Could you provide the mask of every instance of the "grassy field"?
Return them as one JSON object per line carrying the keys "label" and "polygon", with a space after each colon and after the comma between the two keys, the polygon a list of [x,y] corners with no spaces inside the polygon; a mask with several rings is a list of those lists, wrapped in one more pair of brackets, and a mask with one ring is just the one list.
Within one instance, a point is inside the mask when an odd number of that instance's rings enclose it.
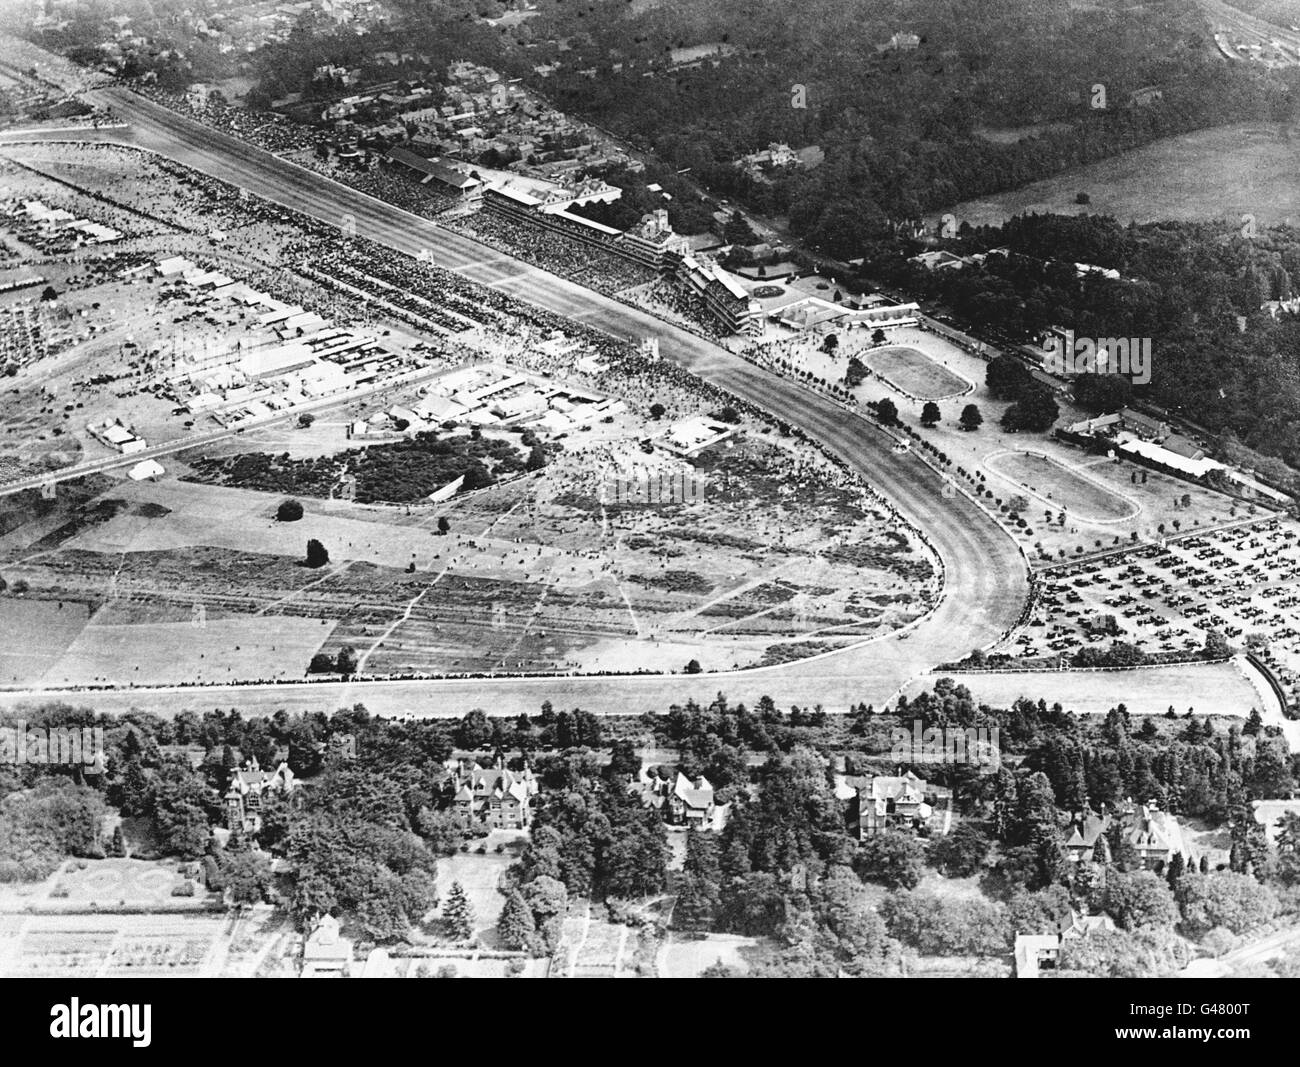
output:
{"label": "grassy field", "polygon": [[[1251,215],[1260,227],[1300,218],[1300,188],[1294,177],[1300,169],[1300,140],[1285,140],[1275,127],[1239,123],[1173,138],[996,196],[960,203],[934,215],[952,214],[959,224],[996,225],[1015,215],[1037,212],[1114,215],[1122,224],[1131,221],[1228,219],[1239,224],[1243,215]],[[1078,192],[1088,193],[1090,203],[1081,207],[1075,202]]]}
{"label": "grassy field", "polygon": [[301,677],[304,665],[329,635],[330,627],[312,619],[288,617],[245,617],[126,625],[87,625],[43,678],[48,684],[161,684],[180,681],[219,682],[249,677],[278,678]]}
{"label": "grassy field", "polygon": [[1070,516],[1090,522],[1112,522],[1132,518],[1140,509],[1136,504],[1088,478],[1080,476],[1059,461],[1045,455],[1023,451],[1005,451],[986,458],[984,462],[986,467],[1014,483],[1017,487],[1026,489],[1053,505],[1064,509]]}
{"label": "grassy field", "polygon": [[[465,890],[474,914],[476,934],[490,942],[495,936],[495,927],[506,899],[497,889],[502,873],[517,859],[510,850],[500,854],[495,853],[491,844],[487,853],[480,855],[472,851],[439,858],[437,866],[437,889],[440,901],[445,901],[453,883],[458,881]],[[478,847],[479,841],[471,844],[471,849]],[[488,840],[495,841],[498,834]]]}
{"label": "grassy field", "polygon": [[[32,585],[22,604],[55,601],[53,607],[18,607],[8,628],[17,635],[33,620],[52,630],[49,654],[0,658],[1,683],[153,683],[301,677],[318,648],[331,656],[351,645],[368,675],[489,671],[679,669],[691,659],[724,668],[810,654],[905,624],[925,608],[921,593],[934,571],[928,552],[871,501],[860,485],[799,443],[762,427],[697,456],[689,463],[666,455],[655,462],[706,482],[703,501],[639,506],[603,502],[601,476],[644,454],[623,427],[604,427],[565,447],[539,472],[431,507],[377,506],[302,496],[305,515],[296,523],[275,521],[281,494],[178,480],[110,484],[98,499],[69,501],[60,515],[39,518],[39,536],[26,536],[20,524],[0,547],[0,570],[11,584],[21,578]],[[301,566],[308,537],[321,540],[331,559],[317,570]],[[13,601],[0,599],[0,620]]]}
{"label": "grassy field", "polygon": [[56,663],[85,627],[87,620],[87,608],[81,603],[0,598],[0,682],[17,683],[39,679]]}
{"label": "grassy field", "polygon": [[691,978],[699,976],[701,972],[720,961],[724,964],[743,973],[749,970],[743,950],[758,948],[761,944],[760,939],[726,934],[710,934],[700,939],[685,939],[680,935],[672,935],[672,939],[661,951],[659,959],[659,976],[670,978]]}
{"label": "grassy field", "polygon": [[[1058,701],[1069,712],[1102,715],[1122,702],[1133,715],[1162,715],[1172,706],[1179,716],[1191,708],[1200,713],[1245,716],[1262,702],[1256,689],[1232,662],[1221,664],[1182,665],[1124,670],[1077,670],[1034,672],[985,672],[947,675],[970,690],[976,701],[998,707],[1008,707],[1021,697],[1046,700],[1049,705]],[[903,691],[910,697],[932,688],[940,673],[913,680]]]}
{"label": "grassy field", "polygon": [[948,370],[917,349],[905,347],[884,347],[870,351],[862,357],[866,366],[898,389],[924,400],[940,400],[962,395],[972,389],[972,383]]}
{"label": "grassy field", "polygon": [[[1012,433],[1002,428],[999,421],[1009,404],[991,394],[986,386],[987,362],[937,335],[912,328],[900,328],[892,337],[898,346],[915,349],[977,386],[970,394],[939,402],[941,421],[922,431],[927,440],[951,459],[961,485],[992,493],[985,503],[1001,511],[1004,528],[1022,545],[1035,567],[1049,566],[1072,555],[1127,543],[1134,533],[1148,541],[1160,537],[1160,527],[1179,523],[1184,530],[1232,521],[1234,501],[1201,485],[1121,461],[1093,455],[1044,434]],[[904,424],[919,428],[924,404],[894,390],[891,394]],[[969,403],[975,404],[985,420],[976,432],[965,432],[959,426],[960,411]],[[1087,414],[1062,398],[1058,425],[1068,425]],[[1030,505],[1021,511],[1022,527],[1007,519],[1010,497],[1024,496]],[[859,400],[877,400],[882,392],[881,380],[872,378],[858,389]],[[1051,467],[1018,456],[1028,451],[1044,455],[1057,464]],[[1021,483],[1044,487],[1040,497],[1029,495]],[[1062,509],[1068,512],[1065,523],[1059,522]],[[1005,461],[994,458],[1011,453]],[[1189,496],[1189,507],[1180,502]]]}

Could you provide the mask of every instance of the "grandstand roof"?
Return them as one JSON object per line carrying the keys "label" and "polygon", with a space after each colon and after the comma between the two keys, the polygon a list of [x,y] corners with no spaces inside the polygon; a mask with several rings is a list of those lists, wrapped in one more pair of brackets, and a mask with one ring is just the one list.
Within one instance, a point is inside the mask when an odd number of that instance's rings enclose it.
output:
{"label": "grandstand roof", "polygon": [[711,272],[714,278],[722,284],[732,296],[742,299],[748,297],[748,292],[736,278],[720,267],[715,265]]}
{"label": "grandstand roof", "polygon": [[565,210],[545,212],[553,217],[562,218],[599,232],[608,236],[618,236],[622,231]]}
{"label": "grandstand roof", "polygon": [[494,186],[491,192],[525,206],[532,207],[542,202],[539,198],[521,190],[505,186]]}
{"label": "grandstand roof", "polygon": [[464,174],[436,160],[426,158],[406,148],[394,147],[387,152],[386,158],[393,162],[399,163],[425,176],[457,189],[472,188],[481,184],[479,180]]}

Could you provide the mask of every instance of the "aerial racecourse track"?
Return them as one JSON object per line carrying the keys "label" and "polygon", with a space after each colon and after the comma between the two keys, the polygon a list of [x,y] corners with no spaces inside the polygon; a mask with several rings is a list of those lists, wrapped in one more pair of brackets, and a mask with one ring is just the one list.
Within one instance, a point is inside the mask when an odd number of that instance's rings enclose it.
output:
{"label": "aerial racecourse track", "polygon": [[51,699],[87,701],[103,712],[137,709],[163,714],[233,705],[248,715],[286,710],[329,711],[361,701],[375,714],[460,715],[478,706],[492,714],[534,713],[543,701],[603,713],[637,714],[693,699],[708,703],[721,691],[732,700],[750,702],[769,694],[781,705],[820,706],[837,712],[862,702],[882,708],[910,681],[940,663],[959,658],[1000,638],[1019,618],[1029,593],[1027,566],[1017,547],[989,516],[964,495],[943,496],[944,480],[913,453],[891,455],[892,437],[843,406],[755,366],[715,344],[640,311],[537,268],[163,108],[124,89],[110,88],[87,94],[119,115],[124,128],[0,135],[0,143],[43,140],[109,141],[148,150],[312,217],[414,257],[412,271],[432,263],[627,341],[658,337],[661,355],[708,381],[781,417],[840,458],[925,534],[943,564],[943,590],[937,607],[910,628],[803,661],[743,671],[674,675],[512,677],[77,690],[32,689],[0,693],[0,707]]}

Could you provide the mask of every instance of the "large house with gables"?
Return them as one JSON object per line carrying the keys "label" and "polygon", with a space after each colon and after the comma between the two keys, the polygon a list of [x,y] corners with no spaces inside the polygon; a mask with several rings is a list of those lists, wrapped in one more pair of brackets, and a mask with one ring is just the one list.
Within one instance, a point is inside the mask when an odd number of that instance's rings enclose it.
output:
{"label": "large house with gables", "polygon": [[468,830],[477,827],[523,830],[531,825],[534,809],[534,801],[539,791],[537,779],[527,765],[520,771],[512,771],[505,768],[503,760],[499,756],[492,768],[484,768],[477,763],[462,759],[449,762],[448,790],[451,794],[451,807],[461,828]]}
{"label": "large house with gables", "polygon": [[848,790],[852,790],[849,815],[850,829],[860,839],[873,836],[886,830],[901,830],[914,831],[925,825],[932,813],[932,805],[926,800],[932,793],[926,781],[910,771],[905,774],[894,776],[845,776],[843,780]]}
{"label": "large house with gables", "polygon": [[638,792],[643,805],[658,811],[666,823],[702,830],[721,829],[721,823],[725,821],[726,805],[716,805],[714,786],[701,775],[691,780],[679,770],[673,779],[665,778],[643,767],[633,788]]}
{"label": "large house with gables", "polygon": [[256,758],[250,758],[242,768],[232,772],[229,787],[223,799],[227,828],[233,831],[237,829],[253,835],[261,828],[261,812],[265,795],[274,792],[292,793],[296,786],[295,775],[283,760],[274,772],[261,769]]}

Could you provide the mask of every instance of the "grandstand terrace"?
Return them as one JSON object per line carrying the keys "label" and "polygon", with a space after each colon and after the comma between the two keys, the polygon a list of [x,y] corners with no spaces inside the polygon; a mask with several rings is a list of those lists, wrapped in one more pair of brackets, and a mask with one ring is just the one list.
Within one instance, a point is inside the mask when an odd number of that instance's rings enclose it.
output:
{"label": "grandstand terrace", "polygon": [[476,201],[482,199],[484,184],[480,179],[464,173],[440,160],[423,157],[407,148],[393,147],[384,156],[385,163],[406,168],[415,173],[421,185],[435,184],[441,190],[462,201]]}
{"label": "grandstand terrace", "polygon": [[738,280],[716,264],[706,264],[690,256],[680,258],[675,274],[677,279],[702,302],[709,312],[722,321],[732,333],[751,334],[761,332],[761,307]]}
{"label": "grandstand terrace", "polygon": [[567,208],[599,190],[585,186],[541,196],[514,188],[489,188],[484,195],[484,208],[488,213],[598,248],[637,265],[668,271],[681,287],[699,299],[710,315],[719,320],[732,333],[754,333],[761,330],[761,307],[735,277],[716,265],[703,263],[687,253],[687,242],[668,227],[666,211],[647,215],[637,227],[626,233],[570,212]]}
{"label": "grandstand terrace", "polygon": [[484,195],[484,208],[490,212],[597,246],[614,250],[615,239],[621,235],[619,231],[570,212],[566,209],[577,201],[573,198],[543,198],[516,188],[490,188]]}

